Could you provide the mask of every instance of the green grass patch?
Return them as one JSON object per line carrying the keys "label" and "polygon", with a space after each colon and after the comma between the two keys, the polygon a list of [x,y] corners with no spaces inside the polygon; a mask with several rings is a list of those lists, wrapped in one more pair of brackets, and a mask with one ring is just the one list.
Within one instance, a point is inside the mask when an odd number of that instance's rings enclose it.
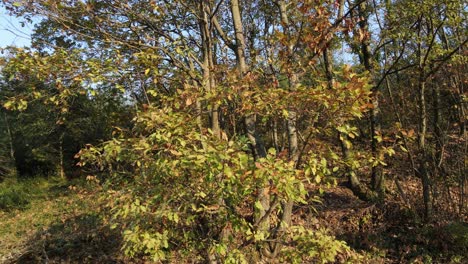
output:
{"label": "green grass patch", "polygon": [[0,263],[42,263],[48,258],[50,263],[107,263],[116,255],[115,251],[120,248],[118,231],[110,229],[103,218],[104,213],[100,210],[99,193],[95,185],[83,179],[64,181],[54,178],[37,178],[25,180],[4,182],[0,185],[1,194],[9,199],[15,195],[25,200],[25,205],[20,206],[17,202],[9,201],[4,203],[8,205],[7,210],[0,210]]}
{"label": "green grass patch", "polygon": [[23,210],[29,208],[33,200],[43,200],[53,193],[49,191],[54,187],[64,185],[65,182],[57,178],[48,178],[37,177],[39,178],[21,179],[18,180],[14,179],[8,179],[0,184],[0,211],[10,212],[16,210]]}

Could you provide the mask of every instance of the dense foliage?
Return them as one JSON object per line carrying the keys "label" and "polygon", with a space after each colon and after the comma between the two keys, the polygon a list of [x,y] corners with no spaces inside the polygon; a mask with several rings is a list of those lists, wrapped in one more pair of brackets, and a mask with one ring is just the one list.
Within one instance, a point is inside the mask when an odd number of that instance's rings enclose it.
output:
{"label": "dense foliage", "polygon": [[[37,16],[43,20],[36,24],[30,48],[7,47],[1,61],[1,98],[4,116],[0,141],[0,158],[10,163],[0,164],[0,170],[5,175],[61,174],[63,178],[83,175],[99,184],[114,228],[122,231],[124,253],[133,258],[148,256],[155,261],[176,260],[203,262],[251,263],[263,261],[300,262],[333,262],[337,259],[356,258],[345,243],[308,224],[296,210],[300,205],[313,209],[325,187],[344,182],[359,199],[384,206],[388,195],[398,194],[417,220],[432,221],[435,212],[448,203],[451,215],[465,216],[466,97],[464,91],[466,72],[466,6],[460,1],[366,1],[290,0],[104,1],[4,1],[3,5],[12,13],[27,20]],[[412,205],[399,182],[408,176],[420,179],[422,202]]]}

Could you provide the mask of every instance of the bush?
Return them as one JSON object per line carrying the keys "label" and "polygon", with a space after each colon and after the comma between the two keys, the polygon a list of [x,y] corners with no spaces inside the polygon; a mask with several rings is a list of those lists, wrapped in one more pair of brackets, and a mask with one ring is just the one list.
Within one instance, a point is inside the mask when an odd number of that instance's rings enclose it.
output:
{"label": "bush", "polygon": [[455,222],[446,226],[443,231],[444,232],[449,235],[449,238],[451,243],[451,247],[452,251],[457,252],[468,252],[468,224],[463,222]]}
{"label": "bush", "polygon": [[[115,226],[122,228],[125,253],[132,257],[147,255],[155,261],[172,259],[198,261],[214,259],[224,262],[257,262],[266,260],[251,256],[275,241],[283,244],[292,243],[301,247],[301,251],[290,251],[287,246],[282,247],[277,256],[298,263],[310,259],[332,263],[337,254],[347,248],[342,242],[333,244],[334,238],[315,233],[308,229],[285,225],[281,217],[282,210],[280,205],[286,202],[305,203],[307,193],[303,184],[304,174],[294,168],[294,164],[278,157],[273,149],[266,157],[254,160],[249,153],[246,139],[241,137],[230,141],[219,140],[208,132],[201,133],[190,115],[174,112],[167,108],[142,112],[137,118],[133,135],[114,139],[98,147],[89,147],[81,151],[82,165],[93,163],[109,172],[105,193]],[[265,191],[271,201],[267,216],[255,222],[255,212],[264,209],[262,203],[258,200],[259,190]]]}
{"label": "bush", "polygon": [[15,185],[11,186],[0,186],[0,210],[6,211],[10,211],[16,209],[24,209],[28,206],[30,202],[28,198],[28,194],[26,194],[22,185]]}

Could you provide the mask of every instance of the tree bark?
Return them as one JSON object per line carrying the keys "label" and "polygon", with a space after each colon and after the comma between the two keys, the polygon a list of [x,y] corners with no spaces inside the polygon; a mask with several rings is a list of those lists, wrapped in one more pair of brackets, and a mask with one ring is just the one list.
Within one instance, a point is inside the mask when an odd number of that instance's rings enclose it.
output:
{"label": "tree bark", "polygon": [[[210,16],[209,11],[210,9],[209,2],[205,0],[200,2],[200,12],[201,12],[199,24],[200,29],[202,38],[203,66],[203,80],[205,88],[205,92],[210,93],[214,93],[216,88],[216,80],[213,71],[214,67],[213,52],[213,46],[212,33],[210,25]],[[208,107],[210,112],[210,121],[211,129],[214,135],[219,138],[221,137],[219,119],[219,106],[216,105],[216,102],[211,102]]]}
{"label": "tree bark", "polygon": [[3,115],[5,123],[7,130],[8,139],[9,147],[10,162],[12,169],[12,171],[8,173],[10,175],[8,176],[16,177],[16,165],[15,150],[13,142],[13,137],[7,115],[5,114],[7,113],[3,113]]}
{"label": "tree bark", "polygon": [[66,177],[65,175],[64,160],[63,146],[64,134],[66,133],[62,132],[59,139],[59,157],[60,159],[59,163],[60,169],[59,167],[60,173],[60,177],[61,179],[65,179]]}
{"label": "tree bark", "polygon": [[[242,79],[247,72],[248,68],[247,67],[245,53],[245,39],[244,35],[240,9],[239,2],[238,0],[231,0],[231,15],[232,15],[235,33],[235,52],[237,61],[237,65],[240,79]],[[254,155],[256,159],[261,158],[266,156],[265,148],[262,141],[257,132],[256,127],[256,113],[250,113],[245,116],[245,124],[247,135],[254,151]]]}
{"label": "tree bark", "polygon": [[[247,67],[245,53],[245,40],[240,8],[238,0],[231,0],[230,4],[235,34],[235,49],[234,51],[236,55],[239,78],[242,79],[248,71]],[[262,221],[265,217],[270,208],[270,196],[268,183],[257,187],[257,201],[261,204],[261,208],[255,207],[254,222],[259,224],[256,231],[267,233],[269,232],[269,221]],[[266,151],[256,129],[256,113],[251,113],[246,115],[244,120],[248,139],[251,143],[255,159],[266,157]],[[265,246],[261,252],[268,249]]]}
{"label": "tree bark", "polygon": [[[287,130],[289,150],[288,153],[289,160],[293,161],[296,167],[298,166],[299,153],[298,152],[298,143],[297,120],[297,113],[293,107],[289,107],[287,113],[288,113],[287,120]],[[282,203],[282,211],[281,220],[277,227],[276,237],[280,237],[285,227],[291,226],[291,220],[294,203],[291,199]],[[284,33],[285,35],[290,36],[289,27],[290,25],[287,13],[285,1],[279,1],[280,15]],[[292,93],[297,90],[299,83],[299,78],[294,69],[289,69],[292,71],[288,74],[289,84],[289,92]],[[271,249],[273,249],[270,257],[275,258],[281,249],[281,243],[272,243]],[[294,59],[294,48],[293,44],[288,44],[288,55],[290,62]]]}
{"label": "tree bark", "polygon": [[[362,62],[366,70],[372,75],[374,74],[374,68],[372,64],[372,53],[370,49],[370,34],[368,22],[369,16],[369,8],[366,0],[359,4],[358,8],[360,16],[359,27],[364,36],[361,42],[360,50],[361,49]],[[377,137],[381,136],[380,110],[379,103],[379,87],[375,86],[372,89],[371,100],[372,108],[370,112],[370,121],[371,147],[372,155],[375,160],[379,159],[379,155],[378,150],[380,145],[377,139]],[[381,200],[384,200],[385,190],[385,179],[382,166],[378,164],[372,166],[371,179],[371,186],[373,190],[377,192]]]}
{"label": "tree bark", "polygon": [[5,113],[3,113],[4,119],[6,125],[9,142],[10,153],[10,157],[14,164],[15,160],[15,152],[13,143],[13,139],[12,134],[9,123],[7,116]]}
{"label": "tree bark", "polygon": [[428,157],[426,147],[427,120],[426,100],[425,98],[426,82],[424,74],[424,70],[420,67],[418,90],[419,94],[418,98],[419,110],[419,124],[418,143],[420,155],[420,162],[418,171],[420,176],[423,189],[423,196],[425,211],[425,216],[426,220],[430,220],[432,213],[432,202],[430,188],[430,181],[428,169]]}

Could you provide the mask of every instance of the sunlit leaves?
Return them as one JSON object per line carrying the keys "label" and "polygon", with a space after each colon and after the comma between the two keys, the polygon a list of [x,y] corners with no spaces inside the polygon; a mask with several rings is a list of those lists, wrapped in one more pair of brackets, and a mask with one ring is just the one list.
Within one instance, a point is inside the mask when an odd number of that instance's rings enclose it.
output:
{"label": "sunlit leaves", "polygon": [[[97,148],[90,146],[80,153],[83,162],[97,162],[100,167],[109,169],[113,189],[124,195],[116,196],[110,193],[109,197],[114,213],[115,221],[125,223],[137,228],[125,229],[124,237],[127,253],[132,255],[138,252],[146,252],[156,259],[162,259],[161,250],[166,250],[165,239],[176,241],[187,250],[196,251],[198,247],[190,248],[190,244],[198,240],[200,236],[209,238],[221,231],[217,227],[230,226],[237,231],[233,234],[240,243],[252,237],[259,243],[270,237],[271,233],[257,230],[245,221],[245,216],[254,212],[245,212],[245,204],[252,203],[252,209],[263,207],[259,202],[254,202],[257,186],[269,183],[268,193],[280,201],[292,200],[301,203],[306,203],[307,192],[303,184],[303,174],[294,168],[294,164],[277,157],[276,153],[272,148],[267,156],[255,162],[246,151],[245,139],[240,138],[233,141],[218,141],[212,135],[199,133],[194,122],[184,113],[174,112],[169,108],[153,109],[140,114],[136,119],[135,130],[140,136],[123,140],[114,139]],[[209,233],[198,233],[205,218],[209,218],[212,226]],[[222,245],[230,250],[236,250],[241,244],[231,243]],[[163,237],[153,228],[168,230]],[[207,239],[207,244],[199,244],[200,249],[212,246]],[[126,181],[126,188],[120,187],[118,182]],[[137,166],[127,167],[130,163]],[[169,247],[171,251],[178,247]]]}
{"label": "sunlit leaves", "polygon": [[21,98],[12,98],[12,99],[7,101],[2,105],[8,110],[16,110],[23,111],[27,109],[28,103],[27,101]]}
{"label": "sunlit leaves", "polygon": [[[109,190],[107,196],[114,218],[124,231],[125,249],[131,255],[142,253],[150,255],[156,260],[163,260],[167,252],[184,252],[189,255],[204,255],[207,248],[228,262],[235,256],[243,260],[242,244],[246,244],[253,250],[264,241],[281,240],[272,229],[261,230],[253,221],[254,210],[269,211],[267,226],[287,228],[280,218],[281,204],[288,201],[306,204],[308,192],[304,183],[320,184],[339,173],[342,165],[334,152],[321,147],[338,130],[351,139],[358,137],[357,129],[347,124],[367,112],[370,89],[368,77],[347,66],[337,69],[334,87],[329,87],[317,59],[337,28],[331,28],[332,8],[324,1],[289,1],[285,11],[290,23],[284,23],[272,1],[253,3],[263,7],[245,18],[263,23],[265,30],[254,23],[246,24],[246,51],[249,71],[239,75],[230,39],[233,30],[226,2],[221,1],[209,20],[219,19],[228,41],[213,33],[213,44],[199,33],[202,20],[198,4],[185,1],[119,1],[104,3],[93,1],[70,2],[50,1],[43,3],[34,3],[30,10],[47,16],[53,32],[42,27],[38,37],[47,40],[62,34],[63,45],[38,45],[42,52],[20,51],[9,61],[8,72],[18,80],[31,76],[54,87],[55,93],[44,98],[46,102],[56,106],[61,113],[67,113],[67,100],[82,92],[91,98],[99,97],[99,86],[109,85],[128,96],[126,103],[140,110],[131,129],[98,146],[88,146],[79,153],[82,165],[94,165],[105,173]],[[303,159],[295,163],[285,151],[278,153],[272,147],[265,157],[254,157],[241,128],[239,118],[254,114],[258,117],[260,137],[267,140],[268,123],[274,120],[278,125],[291,118],[291,113],[297,115],[300,144],[304,148]],[[207,126],[213,116],[207,113],[218,106],[223,128],[221,140]],[[271,198],[271,209],[257,200],[259,190]],[[234,230],[227,242],[220,239],[224,228]],[[207,67],[203,59],[214,60],[213,67]],[[207,82],[211,77],[216,85],[205,88]],[[7,107],[16,106],[12,101]]]}

